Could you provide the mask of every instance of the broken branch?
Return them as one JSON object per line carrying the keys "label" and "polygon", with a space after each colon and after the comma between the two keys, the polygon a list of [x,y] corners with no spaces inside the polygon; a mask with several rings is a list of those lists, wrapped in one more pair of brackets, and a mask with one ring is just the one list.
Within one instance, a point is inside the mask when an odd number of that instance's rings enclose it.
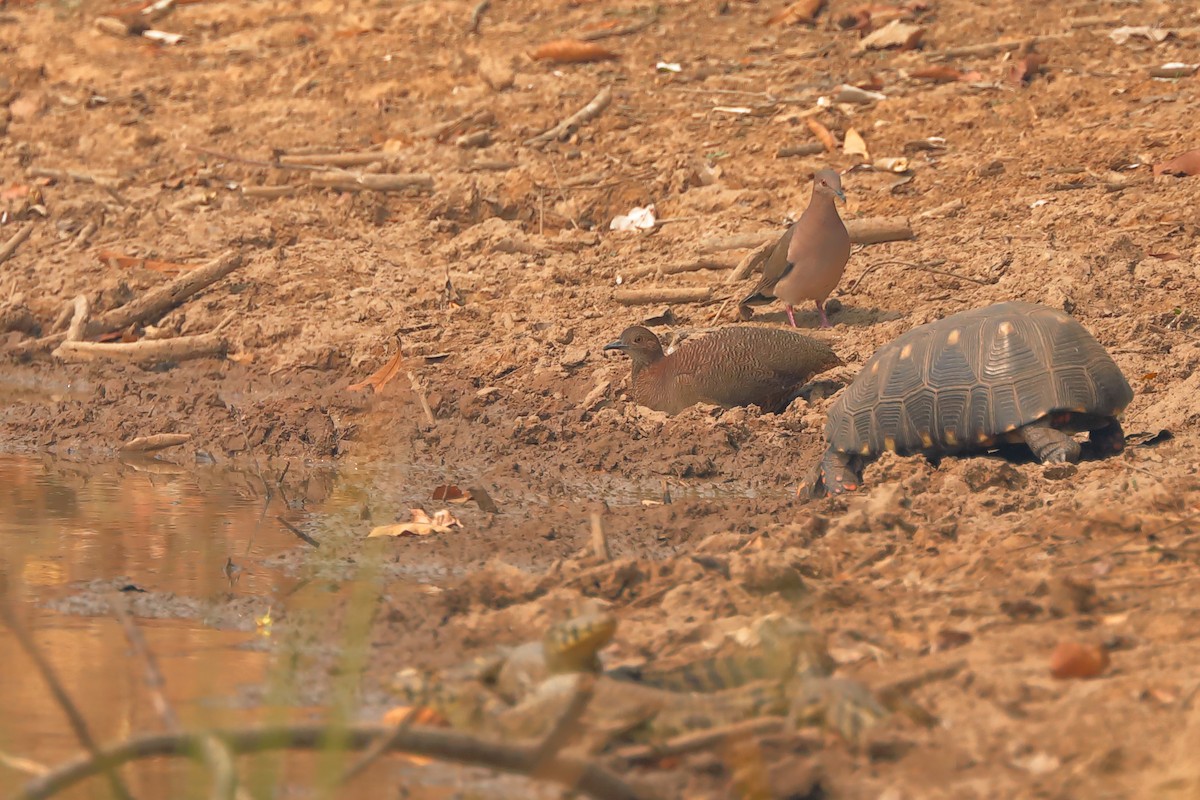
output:
{"label": "broken branch", "polygon": [[611,86],[605,86],[587,105],[558,124],[544,132],[525,141],[525,146],[538,146],[556,140],[565,140],[582,125],[598,116],[612,101],[612,91]]}
{"label": "broken branch", "polygon": [[243,265],[243,257],[239,252],[227,251],[209,263],[189,272],[125,305],[108,312],[96,319],[88,328],[89,334],[94,335],[123,329],[132,325],[159,318],[191,297]]}
{"label": "broken branch", "polygon": [[[415,727],[399,732],[386,725],[353,725],[334,733],[328,725],[300,724],[213,732],[233,753],[244,754],[281,749],[299,749],[312,750],[326,748],[334,741],[347,750],[358,751],[368,749],[382,737],[391,737],[389,751],[423,755],[459,763],[481,766],[515,774],[530,775],[538,766],[538,776],[571,786],[574,790],[598,800],[645,800],[644,795],[626,784],[618,775],[596,763],[557,754],[540,766],[534,761],[536,747],[484,741],[458,732]],[[16,800],[43,800],[76,784],[86,778],[135,760],[164,756],[189,756],[201,745],[205,734],[184,732],[140,735],[104,748],[94,755],[84,755],[67,762],[46,775],[29,781],[15,796]]]}
{"label": "broken branch", "polygon": [[0,247],[0,263],[6,261],[31,234],[33,230],[33,223],[28,223],[21,228]]}
{"label": "broken branch", "polygon": [[197,358],[225,355],[229,342],[217,331],[210,333],[156,340],[145,340],[128,343],[105,343],[78,341],[65,341],[52,353],[65,362],[85,362],[100,359],[129,362],[150,361],[180,361]]}
{"label": "broken branch", "polygon": [[339,170],[316,173],[310,176],[310,185],[322,188],[332,188],[344,191],[366,191],[389,192],[416,189],[424,191],[433,191],[434,183],[432,176],[423,173],[403,174],[384,174],[370,173],[364,174]]}
{"label": "broken branch", "polygon": [[711,296],[711,289],[707,287],[688,287],[680,288],[656,287],[654,288],[616,290],[612,299],[623,305],[647,305],[661,302],[672,303],[698,303],[708,301]]}

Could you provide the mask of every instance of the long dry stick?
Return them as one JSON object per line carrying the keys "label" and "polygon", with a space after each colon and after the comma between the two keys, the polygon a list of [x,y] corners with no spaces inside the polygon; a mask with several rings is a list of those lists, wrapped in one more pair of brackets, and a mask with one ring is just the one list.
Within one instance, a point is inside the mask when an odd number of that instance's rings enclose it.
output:
{"label": "long dry stick", "polygon": [[127,304],[106,313],[95,319],[89,327],[90,333],[103,333],[123,329],[133,324],[159,318],[191,297],[242,266],[244,262],[242,254],[235,251],[227,251],[205,265],[182,275],[169,283],[155,289]]}
{"label": "long dry stick", "polygon": [[587,105],[558,124],[544,132],[525,141],[525,146],[539,146],[554,140],[564,140],[577,130],[581,125],[595,118],[611,103],[613,95],[611,86],[605,86]]}
{"label": "long dry stick", "polygon": [[[974,283],[980,285],[988,285],[987,281],[936,268],[935,266],[928,264],[919,264],[891,260],[872,263],[855,281],[847,290],[846,294],[852,294],[866,277],[882,266],[897,265]],[[934,264],[945,263],[942,261],[938,261]]]}
{"label": "long dry stick", "polygon": [[176,361],[223,355],[228,348],[228,342],[222,334],[214,332],[204,334],[124,343],[105,343],[78,341],[64,341],[54,352],[55,356],[67,362],[85,362],[101,359],[123,362]]}
{"label": "long dry stick", "polygon": [[[62,685],[53,669],[37,647],[28,631],[18,620],[12,608],[5,602],[0,602],[0,614],[22,648],[33,662],[57,702],[64,712],[75,735],[88,754],[85,760],[95,762],[96,766],[89,774],[105,773],[114,795],[123,800],[132,800],[132,796],[116,769],[119,764],[103,760],[103,754],[93,737],[83,716]],[[49,780],[54,775],[53,771],[35,781]]]}
{"label": "long dry stick", "polygon": [[[206,733],[162,733],[140,735],[103,749],[98,755],[80,756],[60,766],[47,775],[30,781],[14,796],[12,800],[42,800],[68,788],[87,778],[130,761],[163,756],[186,756],[198,749]],[[534,759],[538,745],[517,745],[486,741],[460,732],[413,727],[394,737],[391,751],[423,755],[454,762],[490,768],[514,774],[530,775],[537,765]],[[539,769],[539,776],[560,783],[568,784],[576,791],[598,800],[647,800],[646,795],[632,788],[617,775],[600,764],[568,756],[557,755]],[[330,726],[318,724],[297,724],[212,732],[235,754],[248,754],[280,749],[314,750],[328,746],[331,734]],[[380,739],[398,733],[389,725],[354,725],[339,729],[339,744],[349,750],[366,750]]]}
{"label": "long dry stick", "polygon": [[29,223],[21,228],[0,247],[0,263],[6,261],[31,234],[33,230],[33,223]]}
{"label": "long dry stick", "polygon": [[[125,597],[116,596],[109,602],[110,608],[120,624],[131,647],[142,661],[146,685],[157,713],[168,731],[178,734],[182,729],[180,720],[165,695],[165,681],[156,659],[148,647],[141,632],[128,612]],[[239,796],[232,756],[219,740],[209,736],[202,739],[199,753],[211,772],[213,781],[210,796],[211,800],[231,800]]]}
{"label": "long dry stick", "polygon": [[624,305],[644,305],[662,302],[671,303],[695,303],[704,302],[710,299],[712,293],[710,287],[653,287],[642,289],[621,289],[614,292],[613,299],[618,303]]}

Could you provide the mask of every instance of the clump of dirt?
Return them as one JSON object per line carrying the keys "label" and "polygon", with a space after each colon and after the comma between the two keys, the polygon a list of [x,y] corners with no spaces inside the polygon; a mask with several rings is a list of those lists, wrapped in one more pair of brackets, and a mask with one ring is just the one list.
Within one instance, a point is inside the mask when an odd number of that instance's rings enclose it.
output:
{"label": "clump of dirt", "polygon": [[[737,623],[775,608],[799,609],[830,635],[842,671],[873,681],[953,657],[969,661],[962,675],[920,691],[942,726],[894,731],[911,746],[877,760],[837,745],[770,756],[838,797],[1184,795],[1197,787],[1192,584],[1200,359],[1198,179],[1152,175],[1150,167],[1195,147],[1195,76],[1155,80],[1150,67],[1196,60],[1198,11],[1159,1],[1125,8],[942,0],[896,9],[923,30],[916,49],[864,49],[860,35],[873,14],[835,1],[809,25],[767,25],[774,8],[742,3],[568,4],[515,0],[487,8],[475,34],[467,30],[474,4],[183,4],[154,25],[186,37],[170,47],[96,28],[97,9],[19,3],[0,8],[0,219],[2,340],[2,446],[105,457],[135,435],[191,433],[176,460],[254,463],[295,483],[312,463],[414,466],[403,480],[369,484],[352,529],[324,543],[330,575],[383,555],[386,573],[439,587],[426,595],[397,594],[378,618],[369,677],[381,688],[395,667],[453,664],[498,641],[533,637],[560,606],[590,597],[612,604],[622,620],[613,662],[684,658]],[[827,396],[798,401],[782,415],[698,407],[670,419],[627,402],[628,363],[600,351],[629,323],[688,331],[737,322],[734,302],[753,280],[725,282],[748,249],[722,250],[717,238],[778,231],[807,204],[810,173],[827,164],[845,171],[846,219],[906,217],[915,238],[856,248],[835,300],[832,331],[816,331],[848,364],[828,375],[844,384],[876,348],[917,324],[1001,300],[1039,301],[1073,313],[1109,350],[1136,390],[1125,428],[1174,438],[1068,468],[988,458],[882,459],[868,468],[861,494],[810,502],[793,495],[820,452]],[[174,279],[145,260],[197,266],[233,249],[246,259],[230,276],[158,313],[104,333],[127,340],[206,334],[226,324],[227,357],[147,363],[64,363],[50,354],[84,294],[94,321]],[[463,505],[461,533],[363,544],[365,533],[448,483],[486,486],[501,514]],[[1054,681],[1047,670],[1054,645],[1067,639],[1112,644],[1112,668],[1093,681]],[[566,34],[591,35],[629,22],[602,42],[618,60],[550,66],[521,54]],[[671,788],[728,795],[732,771],[714,757],[685,761]],[[631,307],[613,299],[616,288],[710,288],[708,301]],[[607,86],[613,101],[560,140],[527,142],[585,106]],[[642,234],[608,231],[610,219],[653,202],[661,224]],[[399,345],[405,360],[379,393],[348,390],[388,363]],[[601,514],[613,561],[587,561],[591,514]],[[1115,42],[1113,28],[1157,24],[1173,35]],[[814,137],[817,121],[839,148],[801,156]],[[1087,605],[1061,599],[1063,581],[1088,588]],[[840,150],[852,129],[866,142],[867,159]],[[959,71],[944,83],[915,77],[931,65]],[[787,324],[781,309],[765,308],[753,324]],[[907,158],[906,171],[850,166]],[[314,557],[298,551],[279,560],[294,568]]]}

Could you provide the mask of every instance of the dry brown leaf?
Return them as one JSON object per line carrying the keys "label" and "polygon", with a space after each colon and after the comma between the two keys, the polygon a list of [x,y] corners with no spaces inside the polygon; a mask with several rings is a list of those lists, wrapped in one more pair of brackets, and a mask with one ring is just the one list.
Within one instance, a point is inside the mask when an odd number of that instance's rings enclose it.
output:
{"label": "dry brown leaf", "polygon": [[114,251],[102,250],[96,254],[100,261],[109,265],[124,268],[139,268],[168,273],[174,273],[187,271],[195,269],[196,265],[190,265],[123,255]]}
{"label": "dry brown leaf", "polygon": [[1184,153],[1166,162],[1153,167],[1153,174],[1158,175],[1170,175],[1182,177],[1200,175],[1200,149],[1195,149]]}
{"label": "dry brown leaf", "polygon": [[401,350],[397,347],[397,351],[391,359],[382,367],[366,379],[358,383],[353,384],[346,388],[350,391],[361,391],[369,387],[373,388],[373,393],[378,394],[400,372],[404,361]]}
{"label": "dry brown leaf", "polygon": [[440,485],[434,489],[432,499],[439,502],[460,503],[466,503],[471,499],[470,495],[455,485],[448,484],[446,485]]}
{"label": "dry brown leaf", "polygon": [[249,364],[254,362],[255,358],[254,354],[247,351],[236,353],[231,353],[226,356],[227,360],[242,364]]}
{"label": "dry brown leaf", "polygon": [[884,82],[882,78],[875,74],[871,74],[867,80],[852,84],[857,88],[867,91],[876,92],[882,91],[884,87]]}
{"label": "dry brown leaf", "polygon": [[545,43],[529,53],[530,58],[553,63],[583,63],[617,59],[617,54],[597,44],[576,39],[563,39]]}
{"label": "dry brown leaf", "polygon": [[23,199],[29,195],[33,188],[26,184],[12,184],[0,190],[0,200],[10,200]]}
{"label": "dry brown leaf", "polygon": [[797,0],[770,17],[767,21],[769,25],[776,25],[813,24],[816,16],[824,5],[825,0]]}
{"label": "dry brown leaf", "polygon": [[944,65],[940,65],[922,68],[909,73],[911,78],[939,83],[981,81],[983,76],[977,71],[966,72]]}
{"label": "dry brown leaf", "polygon": [[1098,645],[1090,645],[1073,642],[1062,642],[1055,649],[1050,659],[1050,673],[1055,679],[1086,678],[1095,677],[1103,672],[1109,665],[1108,650]]}
{"label": "dry brown leaf", "polygon": [[851,128],[845,132],[843,143],[843,153],[846,155],[856,155],[861,157],[866,160],[870,158],[868,149],[862,136],[855,129]]}
{"label": "dry brown leaf", "polygon": [[836,140],[827,127],[818,121],[811,118],[805,121],[812,132],[824,146],[828,152],[834,152],[837,148]]}

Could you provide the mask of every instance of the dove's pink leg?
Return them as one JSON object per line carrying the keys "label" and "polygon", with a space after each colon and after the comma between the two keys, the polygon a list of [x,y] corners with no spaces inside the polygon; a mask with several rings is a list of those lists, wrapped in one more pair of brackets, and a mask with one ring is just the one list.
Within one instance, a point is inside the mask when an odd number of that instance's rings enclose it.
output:
{"label": "dove's pink leg", "polygon": [[820,320],[820,328],[831,328],[831,324],[829,322],[822,302],[818,301],[816,304]]}
{"label": "dove's pink leg", "polygon": [[792,304],[785,304],[786,312],[792,327],[797,327],[794,317]]}

